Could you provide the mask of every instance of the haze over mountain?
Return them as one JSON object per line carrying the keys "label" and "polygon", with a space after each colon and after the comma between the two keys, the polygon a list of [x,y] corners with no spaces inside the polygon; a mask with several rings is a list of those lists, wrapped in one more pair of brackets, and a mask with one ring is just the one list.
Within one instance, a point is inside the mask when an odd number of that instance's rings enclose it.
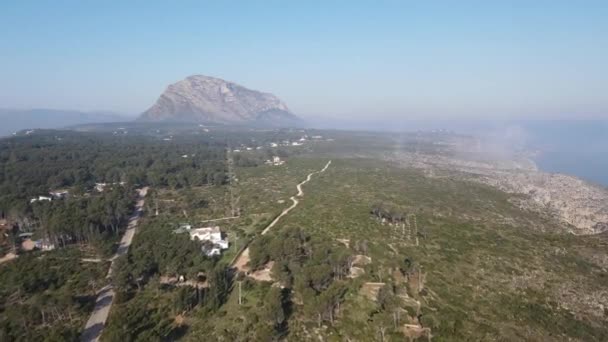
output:
{"label": "haze over mountain", "polygon": [[201,75],[194,75],[168,86],[166,90],[162,93],[154,105],[140,116],[138,120],[147,121],[186,121],[210,123],[247,124],[293,125],[300,120],[291,113],[285,103],[272,94],[249,89],[235,83],[212,77]]}
{"label": "haze over mountain", "polygon": [[0,136],[6,136],[23,129],[36,129],[59,128],[81,124],[94,123],[117,122],[132,120],[129,117],[109,112],[87,112],[71,110],[41,109],[30,109],[26,110],[20,109],[0,109]]}

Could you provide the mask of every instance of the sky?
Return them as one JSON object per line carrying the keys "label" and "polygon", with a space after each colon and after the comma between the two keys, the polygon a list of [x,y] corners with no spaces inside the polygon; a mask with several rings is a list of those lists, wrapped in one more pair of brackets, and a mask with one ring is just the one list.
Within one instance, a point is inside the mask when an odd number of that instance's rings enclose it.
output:
{"label": "sky", "polygon": [[201,74],[223,78],[254,89],[273,93],[285,101],[293,112],[305,118],[367,119],[392,118],[608,118],[608,1],[316,1],[33,1],[0,1],[0,108],[43,108],[112,111],[135,116],[150,107],[167,85],[193,74]]}

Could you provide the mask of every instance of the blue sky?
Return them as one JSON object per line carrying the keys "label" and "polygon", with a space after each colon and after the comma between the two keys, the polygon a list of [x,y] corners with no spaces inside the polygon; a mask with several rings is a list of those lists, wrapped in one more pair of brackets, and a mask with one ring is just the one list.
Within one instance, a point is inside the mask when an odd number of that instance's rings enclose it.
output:
{"label": "blue sky", "polygon": [[367,118],[389,117],[426,118],[539,118],[608,117],[608,1],[208,1],[24,1],[0,2],[0,107],[107,110],[136,115],[148,108],[167,85],[192,74],[205,74],[230,80],[254,89],[271,92],[282,98],[294,112],[304,117]]}

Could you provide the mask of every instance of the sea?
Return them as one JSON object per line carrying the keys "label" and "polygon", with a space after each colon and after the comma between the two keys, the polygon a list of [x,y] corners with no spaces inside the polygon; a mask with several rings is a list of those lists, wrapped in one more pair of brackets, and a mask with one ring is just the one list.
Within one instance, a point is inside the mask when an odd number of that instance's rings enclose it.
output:
{"label": "sea", "polygon": [[540,170],[552,173],[562,173],[572,175],[601,186],[608,187],[608,119],[549,119],[527,120],[464,119],[426,120],[399,118],[393,118],[385,120],[350,120],[346,122],[326,122],[316,125],[320,128],[336,128],[360,130],[394,131],[401,132],[420,130],[424,131],[441,129],[461,133],[484,137],[494,146],[503,146],[505,150],[519,150],[534,151],[533,158]]}
{"label": "sea", "polygon": [[557,120],[555,121],[547,121],[527,122],[522,125],[528,137],[527,144],[538,152],[534,159],[540,169],[547,172],[570,174],[608,188],[608,120]]}

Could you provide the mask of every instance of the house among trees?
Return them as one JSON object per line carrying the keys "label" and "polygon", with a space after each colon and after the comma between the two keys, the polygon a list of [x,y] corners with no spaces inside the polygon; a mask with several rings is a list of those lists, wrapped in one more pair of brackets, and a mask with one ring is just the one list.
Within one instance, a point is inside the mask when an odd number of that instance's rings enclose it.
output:
{"label": "house among trees", "polygon": [[18,236],[21,241],[21,248],[26,251],[34,250],[35,248],[44,251],[50,251],[56,248],[55,244],[48,238],[44,238],[37,240],[31,240],[35,233],[31,232],[26,232],[18,234]]}
{"label": "house among trees", "polygon": [[107,185],[107,183],[95,183],[95,187],[94,187],[96,191],[101,192],[103,192],[105,188]]}
{"label": "house among trees", "polygon": [[35,241],[35,247],[43,251],[50,251],[55,249],[55,244],[53,243],[48,239],[41,239]]}
{"label": "house among trees", "polygon": [[33,203],[39,201],[51,201],[52,199],[51,197],[47,196],[38,196],[36,199],[36,197],[31,199],[30,202],[31,203]]}
{"label": "house among trees", "polygon": [[61,199],[65,198],[69,195],[69,191],[67,190],[58,190],[49,192],[49,196],[41,196],[35,197],[30,200],[30,204],[38,201],[50,201],[54,199]]}
{"label": "house among trees", "polygon": [[271,160],[266,160],[265,164],[269,165],[280,166],[278,165],[282,165],[286,162],[282,160],[281,159],[279,156],[273,156],[273,159]]}
{"label": "house among trees", "polygon": [[124,181],[120,181],[122,182],[104,183],[95,183],[95,190],[99,192],[104,192],[107,186],[108,187],[110,185],[115,185],[117,184],[122,186],[126,184]]}
{"label": "house among trees", "polygon": [[61,199],[65,198],[69,195],[69,191],[67,190],[54,190],[56,191],[51,191],[49,194],[51,195],[53,199]]}
{"label": "house among trees", "polygon": [[192,229],[188,229],[190,236],[191,240],[195,241],[199,241],[203,242],[202,250],[207,256],[220,255],[222,250],[228,249],[229,245],[228,241],[222,237],[222,233],[219,226],[209,227]]}

